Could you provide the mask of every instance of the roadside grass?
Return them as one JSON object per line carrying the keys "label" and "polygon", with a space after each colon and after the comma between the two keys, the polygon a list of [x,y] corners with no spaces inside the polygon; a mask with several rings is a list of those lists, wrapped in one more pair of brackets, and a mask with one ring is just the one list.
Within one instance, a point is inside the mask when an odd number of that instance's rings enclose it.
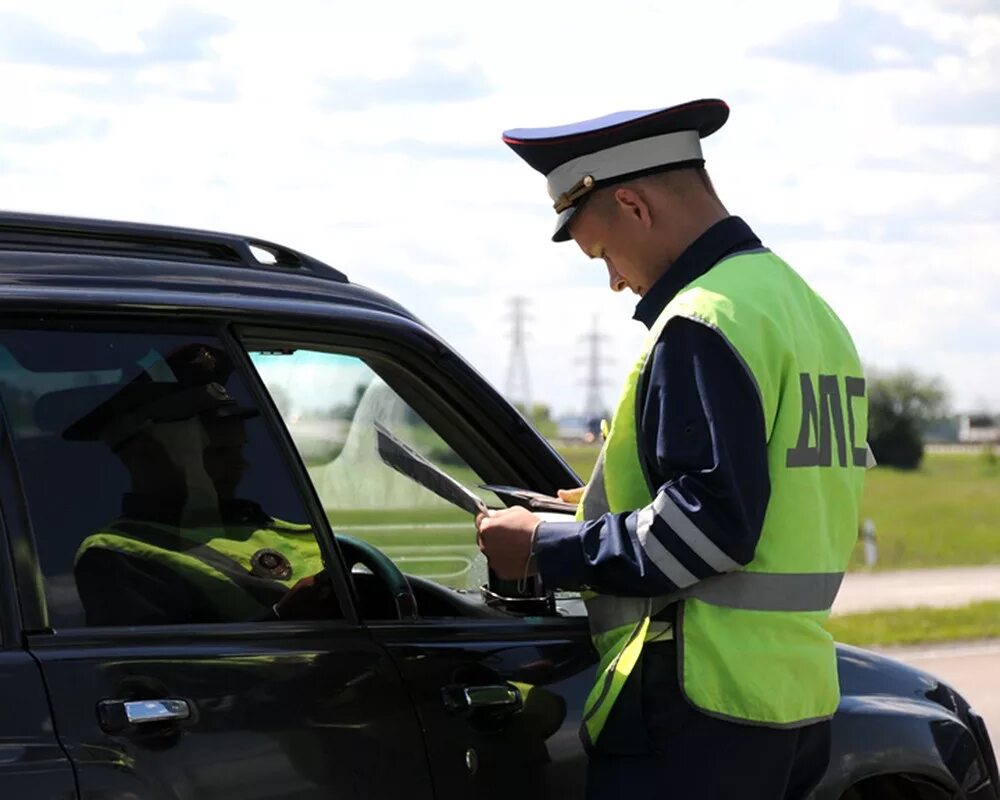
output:
{"label": "roadside grass", "polygon": [[961,640],[972,640],[1000,637],[1000,601],[986,601],[955,608],[936,608],[922,607],[907,609],[877,611],[831,617],[825,625],[838,642],[861,646],[909,645]]}
{"label": "roadside grass", "polygon": [[[875,522],[878,553],[877,570],[1000,563],[1000,467],[980,455],[931,453],[926,455],[920,470],[909,472],[880,467],[868,472],[861,510],[862,519],[870,518]],[[852,568],[863,566],[863,554],[859,546],[852,557]]]}
{"label": "roadside grass", "polygon": [[473,518],[463,511],[441,501],[440,505],[422,508],[374,509],[326,509],[333,531],[369,542],[391,558],[407,573],[432,578],[443,584],[456,588],[467,588],[470,580],[469,569],[478,551]]}
{"label": "roadside grass", "polygon": [[[867,474],[860,519],[870,518],[875,522],[878,558],[874,571],[914,568],[1000,564],[1000,464],[981,454],[927,453],[919,471],[903,471],[887,467],[878,467]],[[557,448],[575,471],[586,481],[599,451],[597,445],[565,445]],[[850,570],[867,570],[860,541],[852,557]]]}
{"label": "roadside grass", "polygon": [[555,444],[553,445],[575,472],[576,472],[585,483],[590,476],[600,450],[600,446],[596,444]]}

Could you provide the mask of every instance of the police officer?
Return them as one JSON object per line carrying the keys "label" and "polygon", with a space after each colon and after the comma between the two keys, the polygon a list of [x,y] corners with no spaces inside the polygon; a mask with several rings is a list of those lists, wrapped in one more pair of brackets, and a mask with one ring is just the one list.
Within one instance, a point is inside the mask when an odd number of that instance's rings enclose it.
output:
{"label": "police officer", "polygon": [[106,625],[227,622],[280,617],[322,616],[328,614],[329,587],[315,577],[323,572],[322,558],[310,526],[273,519],[257,503],[235,496],[247,466],[242,453],[246,440],[245,421],[259,412],[238,404],[223,385],[231,369],[227,355],[213,347],[194,345],[181,348],[134,379],[63,432],[69,440],[101,440],[114,451],[129,472],[132,491],[124,496],[121,516],[83,541],[77,554],[74,573],[89,625]]}
{"label": "police officer", "polygon": [[596,684],[587,700],[581,732],[589,752],[588,795],[594,798],[667,796],[682,798],[799,798],[807,795],[823,775],[829,758],[830,721],[839,699],[834,643],[823,627],[854,543],[866,456],[867,407],[861,365],[848,332],[827,304],[738,217],[728,215],[705,170],[700,141],[726,122],[730,110],[721,100],[702,100],[668,108],[616,114],[563,127],[507,131],[503,140],[528,164],[545,175],[558,218],[553,241],[575,240],[585,255],[605,262],[612,291],[630,290],[641,297],[634,315],[650,332],[630,374],[574,522],[543,522],[521,507],[477,519],[481,548],[501,578],[538,574],[547,586],[583,589],[599,661]]}

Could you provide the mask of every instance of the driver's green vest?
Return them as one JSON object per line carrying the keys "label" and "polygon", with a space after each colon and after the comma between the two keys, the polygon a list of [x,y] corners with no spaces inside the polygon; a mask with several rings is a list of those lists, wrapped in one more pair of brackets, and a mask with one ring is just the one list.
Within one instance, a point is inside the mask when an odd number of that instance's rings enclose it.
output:
{"label": "driver's green vest", "polygon": [[[301,578],[321,572],[323,568],[322,558],[310,526],[271,519],[265,526],[207,527],[183,528],[144,521],[121,519],[110,525],[107,530],[92,535],[83,541],[77,552],[76,561],[91,548],[102,548],[160,564],[195,587],[225,621],[247,619],[267,609]],[[284,579],[254,573],[254,556],[266,550],[275,550],[283,556],[291,567],[291,573]]]}
{"label": "driver's green vest", "polygon": [[[669,624],[650,619],[677,602],[676,631],[682,691],[695,706],[714,716],[774,727],[797,727],[832,716],[839,702],[834,641],[824,626],[856,538],[858,510],[866,461],[867,405],[861,365],[849,335],[830,307],[790,268],[770,251],[760,250],[728,257],[680,291],[662,312],[651,329],[641,357],[632,370],[577,516],[591,520],[606,512],[625,512],[648,507],[657,488],[646,479],[637,440],[637,410],[642,376],[648,356],[670,318],[681,317],[712,327],[724,338],[752,376],[759,393],[766,433],[770,494],[761,536],[750,564],[704,580],[665,598],[638,598],[597,595],[586,597],[593,638],[600,655],[597,682],[586,702],[582,735],[595,741],[624,682],[638,660],[644,642],[665,634]],[[696,553],[725,562],[729,559],[698,531],[691,540]]]}

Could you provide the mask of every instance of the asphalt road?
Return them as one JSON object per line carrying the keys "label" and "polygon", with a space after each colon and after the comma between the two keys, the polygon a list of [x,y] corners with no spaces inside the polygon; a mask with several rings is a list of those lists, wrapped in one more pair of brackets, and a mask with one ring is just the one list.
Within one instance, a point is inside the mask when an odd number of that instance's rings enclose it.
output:
{"label": "asphalt road", "polygon": [[983,600],[1000,600],[1000,566],[908,570],[879,573],[850,573],[846,575],[833,607],[833,614],[853,613],[879,609],[902,608],[918,606],[953,607]]}
{"label": "asphalt road", "polygon": [[993,742],[994,750],[1000,759],[1000,639],[985,642],[960,645],[884,649],[880,652],[933,674],[960,692],[985,721]]}

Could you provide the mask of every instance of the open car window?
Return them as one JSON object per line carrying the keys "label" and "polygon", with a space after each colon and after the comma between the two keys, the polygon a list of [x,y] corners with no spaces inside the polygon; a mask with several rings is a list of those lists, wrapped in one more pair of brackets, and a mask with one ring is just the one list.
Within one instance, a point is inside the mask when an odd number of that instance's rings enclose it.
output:
{"label": "open car window", "polygon": [[278,351],[250,350],[251,359],[280,414],[301,457],[335,534],[346,534],[370,542],[394,561],[402,571],[455,590],[477,590],[488,581],[485,563],[476,546],[473,516],[386,464],[377,451],[377,428],[382,427],[415,452],[477,495],[490,507],[503,507],[503,503],[492,493],[477,487],[484,482],[421,416],[378,374],[377,363],[346,353],[291,348]]}

